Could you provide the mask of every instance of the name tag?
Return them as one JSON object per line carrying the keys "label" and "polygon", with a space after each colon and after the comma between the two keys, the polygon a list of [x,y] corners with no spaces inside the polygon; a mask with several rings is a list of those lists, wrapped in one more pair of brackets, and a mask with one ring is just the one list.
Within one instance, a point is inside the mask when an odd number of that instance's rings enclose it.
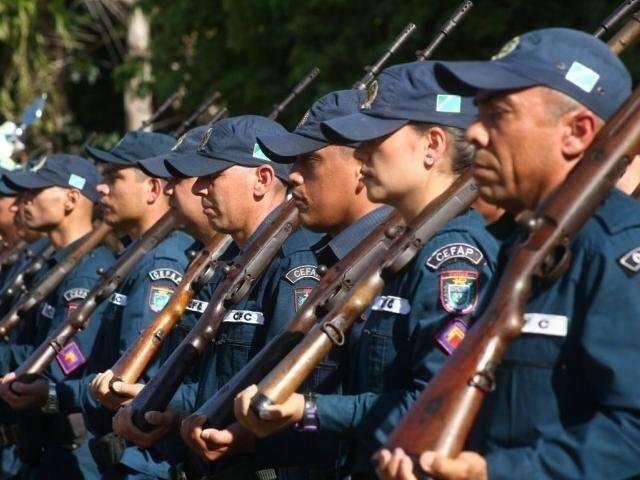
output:
{"label": "name tag", "polygon": [[51,319],[54,317],[56,309],[52,306],[46,303],[44,304],[43,305],[42,312],[41,312],[44,317]]}
{"label": "name tag", "polygon": [[230,310],[225,316],[223,322],[237,322],[258,325],[264,324],[264,315],[262,312],[258,312],[245,310]]}
{"label": "name tag", "polygon": [[110,302],[116,305],[123,306],[127,305],[127,296],[125,295],[114,292],[109,299]]}
{"label": "name tag", "polygon": [[557,315],[537,313],[526,313],[524,316],[524,325],[522,331],[524,333],[547,335],[553,336],[566,337],[568,330],[569,318],[562,315]]}
{"label": "name tag", "polygon": [[208,302],[201,301],[197,300],[191,300],[187,307],[187,310],[196,312],[201,313],[203,313],[206,309],[208,305]]}
{"label": "name tag", "polygon": [[411,310],[411,306],[408,300],[403,298],[392,296],[377,296],[374,301],[371,309],[375,311],[385,311],[398,314],[408,314]]}

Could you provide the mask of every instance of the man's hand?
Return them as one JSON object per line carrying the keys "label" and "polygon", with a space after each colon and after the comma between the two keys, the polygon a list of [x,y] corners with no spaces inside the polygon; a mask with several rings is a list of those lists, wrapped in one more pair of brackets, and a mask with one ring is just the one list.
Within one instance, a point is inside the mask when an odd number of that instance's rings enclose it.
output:
{"label": "man's hand", "polygon": [[40,408],[45,405],[48,397],[49,385],[48,381],[40,378],[31,383],[23,383],[15,381],[16,377],[15,373],[11,372],[4,376],[0,381],[0,397],[7,402],[12,409],[18,411]]}
{"label": "man's hand", "polygon": [[295,392],[282,404],[267,406],[264,410],[260,412],[260,417],[256,416],[250,408],[251,401],[256,394],[258,390],[256,385],[252,385],[241,392],[236,396],[234,407],[236,419],[246,428],[250,430],[259,437],[265,437],[292,424],[302,420],[304,413],[304,396]]}
{"label": "man's hand", "polygon": [[180,429],[181,436],[187,445],[204,459],[212,462],[230,454],[245,453],[253,451],[255,446],[255,438],[251,432],[247,430],[237,423],[232,424],[224,430],[220,430],[209,428],[203,429],[203,426],[206,421],[206,417],[198,415],[191,415],[182,421]]}
{"label": "man's hand", "polygon": [[[433,478],[443,480],[487,480],[487,468],[485,459],[481,456],[474,452],[461,452],[456,458],[450,459],[430,451],[421,454],[419,461],[421,469]],[[385,449],[380,451],[374,458],[377,463],[377,474],[383,480],[416,480],[413,461],[402,449],[397,448],[392,452]]]}
{"label": "man's hand", "polygon": [[113,383],[113,389],[117,394],[112,392],[109,385],[113,377],[113,373],[110,369],[97,375],[91,383],[90,388],[94,398],[100,402],[103,406],[115,412],[122,405],[131,401],[142,389],[145,386],[141,384],[129,384],[119,381]]}
{"label": "man's hand", "polygon": [[120,408],[112,420],[112,425],[114,433],[142,448],[149,448],[173,430],[177,430],[180,418],[177,412],[170,410],[162,412],[150,411],[145,414],[145,420],[156,428],[148,432],[142,431],[132,421],[133,411],[130,405],[126,405]]}

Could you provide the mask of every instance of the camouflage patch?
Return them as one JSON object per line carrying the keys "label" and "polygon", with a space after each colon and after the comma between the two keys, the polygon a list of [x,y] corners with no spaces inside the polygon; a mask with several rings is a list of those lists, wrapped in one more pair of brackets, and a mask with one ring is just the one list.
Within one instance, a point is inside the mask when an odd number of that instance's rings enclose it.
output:
{"label": "camouflage patch", "polygon": [[460,318],[453,318],[442,328],[436,337],[436,341],[445,353],[450,354],[458,347],[465,337],[468,327],[465,321]]}
{"label": "camouflage patch", "polygon": [[161,286],[151,286],[149,294],[148,304],[151,310],[156,313],[161,311],[165,306],[167,304],[173,293],[173,290],[167,287]]}
{"label": "camouflage patch", "polygon": [[56,356],[56,360],[63,372],[67,375],[71,374],[87,361],[80,348],[75,341],[71,340],[60,351]]}
{"label": "camouflage patch", "polygon": [[175,270],[168,268],[159,268],[149,272],[149,276],[152,281],[168,280],[178,285],[181,283],[183,277],[181,273]]}
{"label": "camouflage patch", "polygon": [[294,290],[294,300],[295,310],[298,311],[302,306],[309,296],[313,288],[299,288]]}
{"label": "camouflage patch", "polygon": [[463,314],[467,314],[471,312],[475,309],[478,298],[478,273],[473,271],[463,271],[453,270],[440,273],[440,297],[442,306],[448,313]]}
{"label": "camouflage patch", "polygon": [[300,280],[305,278],[309,278],[319,282],[320,278],[317,272],[317,267],[313,265],[303,265],[290,270],[284,277],[292,284],[294,284]]}

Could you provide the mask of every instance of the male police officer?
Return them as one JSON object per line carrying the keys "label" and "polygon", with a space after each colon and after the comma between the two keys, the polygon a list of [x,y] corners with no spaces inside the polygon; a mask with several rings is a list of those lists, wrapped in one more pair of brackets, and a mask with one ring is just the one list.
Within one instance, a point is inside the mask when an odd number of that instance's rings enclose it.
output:
{"label": "male police officer", "polygon": [[[371,475],[370,456],[385,439],[393,426],[455,345],[455,337],[449,333],[462,330],[478,301],[481,288],[492,274],[496,246],[494,241],[485,231],[482,216],[470,210],[452,221],[426,243],[411,267],[393,280],[373,304],[366,320],[356,324],[350,334],[349,373],[342,395],[316,395],[315,420],[319,429],[339,434],[343,443],[342,474]],[[383,71],[363,102],[358,113],[324,122],[327,132],[353,142],[363,142],[356,148],[356,157],[362,161],[363,180],[370,200],[389,204],[397,209],[407,222],[413,220],[423,208],[444,191],[470,163],[472,150],[460,130],[472,121],[476,112],[471,99],[453,95],[438,86],[430,62],[418,62],[391,67]],[[270,407],[268,414],[258,420],[248,409],[254,386],[240,395],[236,404],[236,416],[244,424],[263,435],[279,425],[301,421],[306,403],[300,394],[295,394],[281,405]],[[456,296],[450,293],[454,284],[462,295]]]}
{"label": "male police officer", "polygon": [[[434,477],[452,479],[570,479],[632,478],[640,474],[640,414],[637,366],[640,361],[640,301],[635,290],[640,227],[638,202],[615,189],[571,244],[572,261],[566,273],[557,281],[536,283],[525,310],[523,334],[508,349],[496,375],[497,390],[487,398],[468,447],[481,453],[464,452],[452,460],[427,451],[420,459],[421,467]],[[513,39],[492,61],[443,64],[440,68],[444,79],[452,75],[477,90],[480,119],[469,128],[468,137],[479,147],[473,170],[484,199],[504,208],[510,216],[535,207],[561,182],[585,152],[604,121],[610,117],[630,93],[631,78],[621,61],[601,42],[586,33],[565,29],[537,30]],[[383,478],[412,478],[412,463],[402,451],[380,453],[379,466]]]}
{"label": "male police officer", "polygon": [[[0,395],[14,410],[23,411],[41,407],[46,416],[29,414],[28,423],[43,423],[43,439],[30,436],[26,440],[29,444],[20,447],[33,451],[36,458],[44,445],[44,453],[37,471],[38,478],[47,478],[55,474],[73,477],[97,475],[97,471],[83,434],[82,417],[78,410],[67,410],[58,402],[57,385],[66,378],[79,378],[82,374],[86,356],[93,348],[96,339],[97,327],[91,326],[82,332],[60,352],[47,374],[48,380],[43,379],[27,384],[16,381],[13,372],[4,376],[0,385]],[[94,165],[85,159],[74,155],[53,155],[48,157],[42,167],[36,171],[15,172],[7,175],[8,182],[20,192],[18,201],[23,211],[24,221],[27,227],[47,234],[56,251],[36,280],[41,279],[92,230],[93,203],[98,199],[96,187],[100,177]],[[15,368],[45,339],[49,331],[62,323],[82,300],[99,277],[96,269],[109,267],[114,260],[113,254],[104,246],[99,246],[84,257],[75,269],[69,273],[55,290],[28,314],[23,316],[21,330],[14,343],[2,347],[11,358],[4,358],[5,367]]]}

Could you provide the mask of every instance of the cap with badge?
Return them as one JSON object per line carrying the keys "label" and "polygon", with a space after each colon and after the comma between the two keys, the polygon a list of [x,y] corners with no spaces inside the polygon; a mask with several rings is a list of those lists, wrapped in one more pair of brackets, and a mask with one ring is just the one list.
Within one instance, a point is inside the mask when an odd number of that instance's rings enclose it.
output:
{"label": "cap with badge", "polygon": [[220,120],[206,130],[195,152],[175,155],[165,161],[166,168],[173,173],[185,177],[199,177],[215,174],[236,165],[252,167],[268,164],[272,166],[277,176],[286,182],[289,171],[288,166],[272,162],[262,150],[257,141],[257,136],[264,136],[287,133],[286,129],[276,122],[265,117],[250,115],[236,116]]}
{"label": "cap with badge", "polygon": [[4,177],[10,187],[16,190],[22,190],[41,189],[55,186],[78,189],[86,197],[95,202],[100,199],[96,187],[100,180],[100,175],[95,165],[87,159],[76,155],[62,154],[55,154],[46,157],[44,161],[37,169],[16,171],[5,174]]}
{"label": "cap with badge", "polygon": [[93,146],[86,146],[86,150],[90,156],[97,160],[122,166],[132,166],[137,167],[137,161],[159,155],[168,152],[176,142],[174,137],[160,133],[140,131],[127,132],[124,137],[110,150],[103,150]]}
{"label": "cap with badge", "polygon": [[12,172],[10,170],[0,167],[0,197],[13,197],[17,195],[17,190],[11,187],[6,180],[5,175]]}
{"label": "cap with badge", "polygon": [[175,176],[166,168],[165,160],[171,160],[179,156],[187,154],[196,154],[202,138],[210,126],[199,126],[188,131],[177,140],[170,151],[153,157],[138,161],[137,164],[144,172],[153,177],[169,179]]}
{"label": "cap with badge", "polygon": [[537,86],[545,86],[566,94],[606,120],[618,109],[631,92],[631,77],[625,66],[606,44],[588,33],[564,28],[550,28],[532,31],[511,40],[489,61],[436,62],[436,75],[438,79],[447,82],[456,81],[460,87],[477,91],[498,91],[522,89]]}
{"label": "cap with badge", "polygon": [[[336,118],[343,117],[357,112],[362,98],[362,91],[353,89],[332,92],[317,100],[306,113],[294,131],[277,135],[259,136],[258,142],[271,158],[277,162],[292,163],[297,156],[307,154],[325,147],[336,142],[327,138],[321,128],[322,122]],[[350,146],[357,146],[352,142],[345,142]]]}
{"label": "cap with badge", "polygon": [[450,127],[466,128],[474,121],[477,111],[471,95],[460,92],[452,93],[436,81],[433,62],[422,61],[392,66],[385,69],[368,87],[366,96],[361,103],[359,112],[348,116],[327,121],[322,124],[325,134],[355,141],[366,141],[389,134],[412,122],[432,123]]}

